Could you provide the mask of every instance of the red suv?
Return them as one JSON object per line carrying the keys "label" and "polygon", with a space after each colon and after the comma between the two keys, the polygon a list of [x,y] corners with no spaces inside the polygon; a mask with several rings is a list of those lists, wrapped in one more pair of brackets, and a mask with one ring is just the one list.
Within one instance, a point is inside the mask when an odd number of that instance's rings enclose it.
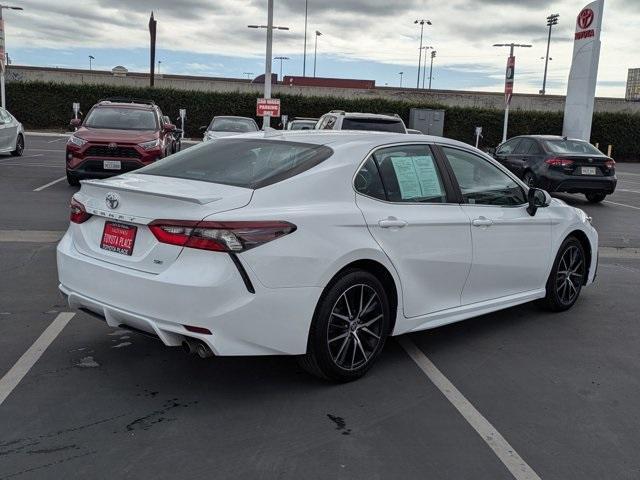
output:
{"label": "red suv", "polygon": [[66,172],[69,185],[78,186],[80,179],[91,178],[103,178],[134,170],[147,165],[171,153],[175,125],[167,122],[160,109],[153,101],[132,99],[113,98],[100,101],[92,107],[84,120],[75,119],[71,121],[71,127],[77,129],[69,138],[66,148]]}

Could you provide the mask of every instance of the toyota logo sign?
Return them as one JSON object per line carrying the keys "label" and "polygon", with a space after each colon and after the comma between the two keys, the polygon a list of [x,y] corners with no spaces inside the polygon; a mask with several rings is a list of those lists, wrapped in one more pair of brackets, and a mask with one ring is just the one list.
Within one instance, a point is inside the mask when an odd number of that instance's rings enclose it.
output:
{"label": "toyota logo sign", "polygon": [[109,150],[116,150],[118,146],[117,143],[112,143],[114,142],[110,143],[109,143],[107,147],[108,147]]}
{"label": "toyota logo sign", "polygon": [[584,8],[579,14],[577,18],[577,23],[579,27],[584,30],[590,27],[593,22],[594,18],[594,14],[593,10],[589,8]]}
{"label": "toyota logo sign", "polygon": [[109,209],[114,209],[118,208],[120,199],[118,194],[114,192],[108,192],[105,198],[105,202]]}

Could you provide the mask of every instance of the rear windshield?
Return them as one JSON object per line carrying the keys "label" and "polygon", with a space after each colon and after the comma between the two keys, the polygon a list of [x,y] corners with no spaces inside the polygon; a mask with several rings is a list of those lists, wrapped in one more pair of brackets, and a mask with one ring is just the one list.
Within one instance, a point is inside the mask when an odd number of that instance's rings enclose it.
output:
{"label": "rear windshield", "polygon": [[318,122],[308,121],[292,121],[289,125],[289,129],[292,130],[301,130],[314,129],[315,125]]}
{"label": "rear windshield", "polygon": [[344,118],[342,125],[342,130],[355,130],[378,131],[401,133],[406,133],[404,124],[398,120],[372,119]]}
{"label": "rear windshield", "polygon": [[556,140],[545,140],[544,142],[548,150],[554,153],[583,154],[596,155],[601,155],[603,153],[587,142],[576,140],[565,140],[560,139]]}
{"label": "rear windshield", "polygon": [[157,130],[157,123],[155,111],[123,107],[122,108],[114,107],[99,107],[91,110],[84,123],[84,127],[97,128],[133,130]]}
{"label": "rear windshield", "polygon": [[302,143],[259,139],[221,139],[214,142],[205,142],[172,155],[147,167],[137,170],[136,173],[194,180],[202,181],[255,189],[276,183],[301,173],[317,165],[332,155],[334,151],[326,146]]}
{"label": "rear windshield", "polygon": [[214,118],[208,129],[213,131],[245,133],[257,131],[258,129],[254,121],[250,119],[234,118]]}

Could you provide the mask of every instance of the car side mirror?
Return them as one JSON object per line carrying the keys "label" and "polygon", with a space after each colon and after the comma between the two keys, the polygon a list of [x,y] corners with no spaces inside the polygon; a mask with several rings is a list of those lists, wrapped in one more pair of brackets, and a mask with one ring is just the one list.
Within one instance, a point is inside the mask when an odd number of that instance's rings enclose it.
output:
{"label": "car side mirror", "polygon": [[82,123],[82,121],[83,120],[74,118],[75,119],[71,119],[70,123],[70,127],[74,129],[76,129],[80,127]]}
{"label": "car side mirror", "polygon": [[530,188],[528,192],[528,204],[527,211],[531,216],[535,216],[538,208],[543,208],[548,207],[551,203],[551,197],[548,192],[544,190],[536,188]]}
{"label": "car side mirror", "polygon": [[172,132],[176,130],[176,126],[173,124],[168,123],[163,126],[163,130],[166,132]]}
{"label": "car side mirror", "polygon": [[204,126],[200,126],[199,129],[199,131],[203,132],[207,130],[207,126],[205,124]]}

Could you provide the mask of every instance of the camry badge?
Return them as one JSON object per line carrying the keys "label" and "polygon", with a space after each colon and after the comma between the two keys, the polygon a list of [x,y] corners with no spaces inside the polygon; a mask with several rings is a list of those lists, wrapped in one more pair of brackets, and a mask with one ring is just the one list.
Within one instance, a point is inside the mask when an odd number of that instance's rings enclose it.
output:
{"label": "camry badge", "polygon": [[105,198],[105,202],[107,206],[111,209],[115,209],[118,208],[120,199],[118,194],[114,192],[108,192]]}

